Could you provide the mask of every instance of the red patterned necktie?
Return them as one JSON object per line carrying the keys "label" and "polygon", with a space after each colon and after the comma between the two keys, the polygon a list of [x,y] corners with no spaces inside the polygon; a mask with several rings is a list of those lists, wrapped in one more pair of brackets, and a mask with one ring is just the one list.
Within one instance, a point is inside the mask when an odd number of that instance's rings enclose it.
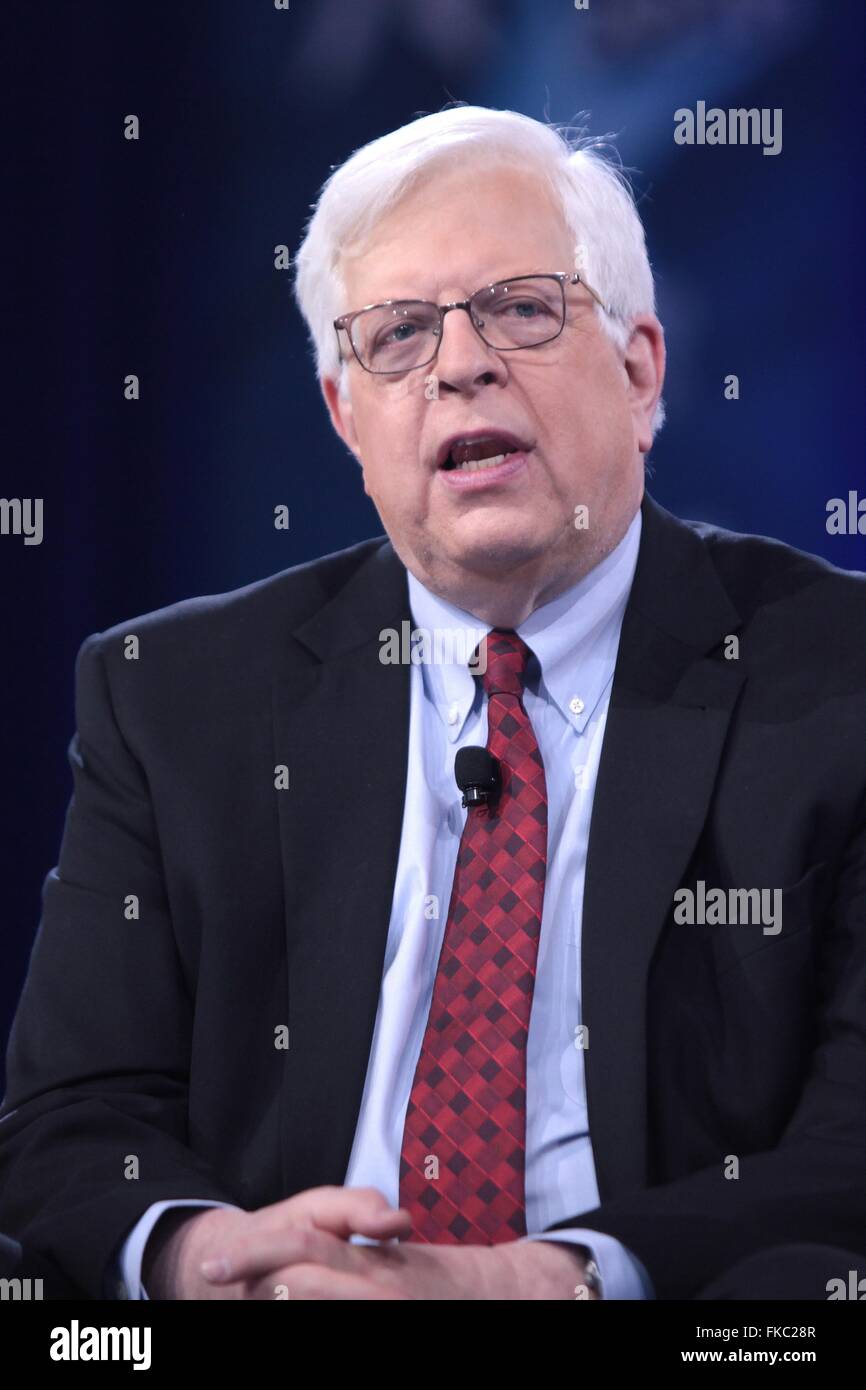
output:
{"label": "red patterned necktie", "polygon": [[498,1244],[525,1235],[526,1046],[539,940],[547,856],[547,795],[542,757],[522,700],[529,649],[514,631],[494,629],[487,636],[486,670],[482,679],[488,698],[488,749],[501,765],[501,794],[494,809],[479,805],[468,810],[457,858],[453,888],[426,1029],[407,1109],[400,1164],[400,1204],[413,1214],[413,1239],[429,1243]]}

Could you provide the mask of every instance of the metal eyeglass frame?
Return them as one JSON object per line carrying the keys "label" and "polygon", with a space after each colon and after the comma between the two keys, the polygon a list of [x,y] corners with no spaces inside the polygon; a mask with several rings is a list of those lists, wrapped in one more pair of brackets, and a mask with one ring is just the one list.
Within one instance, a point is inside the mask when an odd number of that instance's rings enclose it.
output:
{"label": "metal eyeglass frame", "polygon": [[[445,313],[455,309],[462,309],[468,313],[472,324],[482,341],[494,352],[522,351],[548,344],[560,336],[564,329],[566,320],[565,286],[582,283],[605,313],[612,314],[612,309],[579,272],[550,272],[508,277],[482,287],[465,300],[438,305],[426,300],[391,299],[368,305],[340,316],[333,321],[338,343],[338,352],[341,364],[350,359],[343,358],[339,334],[341,330],[345,332],[355,358],[363,370],[375,375],[398,375],[427,366],[437,357],[442,338]],[[556,279],[560,286],[562,301],[562,320],[556,333],[538,342],[506,348],[495,347],[486,340],[474,320],[470,306],[478,294],[504,284],[513,284],[527,280],[542,279]],[[439,313],[439,327],[433,331],[436,342],[433,352],[428,359],[411,367],[387,371],[370,368],[362,360],[355,346],[351,330],[354,319],[367,311],[392,305],[416,303],[431,304]]]}

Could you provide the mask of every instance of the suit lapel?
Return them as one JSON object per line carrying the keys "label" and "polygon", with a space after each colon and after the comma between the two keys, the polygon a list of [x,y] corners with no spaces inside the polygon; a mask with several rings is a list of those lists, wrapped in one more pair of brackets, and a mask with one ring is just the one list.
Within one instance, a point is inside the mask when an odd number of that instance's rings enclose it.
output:
{"label": "suit lapel", "polygon": [[380,630],[410,618],[406,572],[388,541],[371,553],[350,581],[295,633],[278,656],[273,695],[275,762],[289,768],[289,789],[277,791],[285,890],[285,918],[289,991],[289,1046],[283,1071],[282,1118],[284,1191],[291,1192],[324,1183],[343,1183],[357,1121],[377,1008],[402,825],[407,766],[410,668],[380,662]]}
{"label": "suit lapel", "polygon": [[593,808],[588,853],[582,929],[582,987],[588,1042],[586,1073],[589,1121],[601,1201],[646,1186],[648,1159],[646,983],[651,957],[680,880],[704,824],[730,719],[744,679],[736,662],[707,656],[741,621],[713,569],[702,538],[645,495],[641,544],[636,573],[624,619]]}

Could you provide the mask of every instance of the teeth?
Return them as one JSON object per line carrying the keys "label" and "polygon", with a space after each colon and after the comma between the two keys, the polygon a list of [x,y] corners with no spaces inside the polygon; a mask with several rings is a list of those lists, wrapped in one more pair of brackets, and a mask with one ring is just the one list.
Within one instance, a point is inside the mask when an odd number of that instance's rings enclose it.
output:
{"label": "teeth", "polygon": [[501,454],[496,456],[475,460],[468,460],[458,465],[458,469],[464,471],[477,471],[497,465],[504,461],[506,454]]}

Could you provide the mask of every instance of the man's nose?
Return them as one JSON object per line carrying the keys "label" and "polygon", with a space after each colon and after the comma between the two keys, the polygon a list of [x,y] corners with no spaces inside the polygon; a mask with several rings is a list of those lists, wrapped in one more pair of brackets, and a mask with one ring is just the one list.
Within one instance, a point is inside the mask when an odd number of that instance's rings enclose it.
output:
{"label": "man's nose", "polygon": [[480,337],[471,320],[468,310],[456,307],[443,314],[442,333],[439,348],[432,370],[438,378],[440,387],[449,385],[458,390],[466,390],[481,380],[504,379],[505,368],[501,358]]}

